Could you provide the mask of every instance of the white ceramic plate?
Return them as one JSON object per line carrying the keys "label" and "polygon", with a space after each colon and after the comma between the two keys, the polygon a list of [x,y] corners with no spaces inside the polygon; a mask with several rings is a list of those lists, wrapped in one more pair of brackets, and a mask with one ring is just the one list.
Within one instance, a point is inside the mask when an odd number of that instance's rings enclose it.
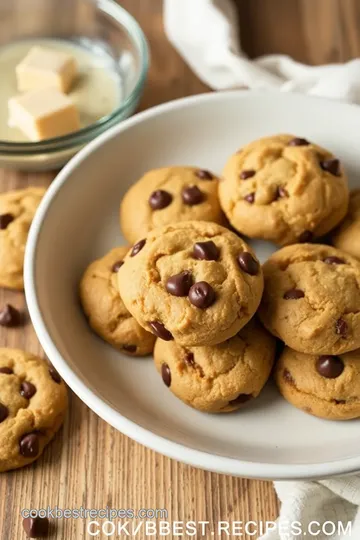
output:
{"label": "white ceramic plate", "polygon": [[[79,278],[88,263],[123,241],[118,226],[118,209],[120,200],[130,185],[148,169],[166,165],[185,164],[208,168],[220,173],[227,157],[247,142],[262,136],[284,132],[308,138],[332,150],[346,165],[353,185],[359,183],[360,159],[360,107],[292,94],[236,91],[192,97],[165,104],[135,116],[99,137],[78,154],[60,173],[48,191],[34,220],[29,237],[25,265],[26,296],[33,324],[42,345],[50,359],[74,392],[102,418],[133,439],[166,455],[201,468],[241,476],[274,479],[314,478],[360,470],[360,421],[330,422],[311,417],[287,404],[270,383],[259,398],[237,413],[226,415],[208,415],[192,410],[173,396],[155,370],[151,359],[135,359],[124,356],[96,337],[89,329],[80,309],[77,294]],[[270,244],[256,241],[255,249],[262,260],[274,249]]]}

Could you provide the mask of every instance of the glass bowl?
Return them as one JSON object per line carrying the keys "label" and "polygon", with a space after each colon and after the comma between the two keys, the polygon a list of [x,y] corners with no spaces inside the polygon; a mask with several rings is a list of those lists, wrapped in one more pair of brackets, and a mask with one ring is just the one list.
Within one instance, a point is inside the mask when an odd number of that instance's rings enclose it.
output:
{"label": "glass bowl", "polygon": [[67,135],[38,142],[17,142],[0,140],[0,166],[28,170],[40,170],[58,168],[71,158],[85,144],[110,127],[131,115],[136,108],[142,93],[147,73],[149,56],[147,43],[141,28],[133,17],[113,0],[28,0],[24,2],[13,2],[13,0],[1,0],[0,5],[0,47],[21,40],[40,38],[57,38],[83,44],[95,51],[102,51],[111,56],[121,77],[121,88],[122,98],[119,106],[110,113],[88,126]]}

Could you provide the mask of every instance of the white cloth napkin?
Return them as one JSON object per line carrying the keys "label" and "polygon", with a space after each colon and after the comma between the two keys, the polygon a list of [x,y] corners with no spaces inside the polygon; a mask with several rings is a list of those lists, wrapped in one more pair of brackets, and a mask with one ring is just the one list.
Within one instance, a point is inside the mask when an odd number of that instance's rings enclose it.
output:
{"label": "white cloth napkin", "polygon": [[[335,64],[313,67],[296,62],[288,56],[280,55],[264,56],[252,61],[248,60],[240,48],[237,26],[237,16],[231,0],[165,0],[164,7],[165,30],[170,41],[201,80],[214,89],[219,90],[246,86],[250,88],[277,88],[283,91],[297,91],[356,103],[360,103],[360,58],[344,64]],[[266,534],[262,540],[303,540],[311,538],[308,527],[311,522],[319,522],[320,526],[327,521],[343,523],[346,531],[347,522],[351,521],[351,536],[342,534],[329,535],[331,525],[326,528],[325,532],[314,536],[318,540],[344,540],[349,538],[360,539],[360,475],[313,482],[308,481],[296,482],[275,482],[275,488],[282,504],[277,529]],[[287,525],[299,521],[304,532],[300,535],[291,534]]]}
{"label": "white cloth napkin", "polygon": [[231,0],[164,0],[164,17],[165,29],[169,40],[202,81],[212,88],[218,90],[246,86],[250,88],[277,88],[283,91],[294,91],[352,102],[360,104],[360,59],[356,59],[343,64],[334,64],[319,66],[312,66],[301,64],[284,55],[271,55],[265,56],[249,61],[240,48],[235,8]]}

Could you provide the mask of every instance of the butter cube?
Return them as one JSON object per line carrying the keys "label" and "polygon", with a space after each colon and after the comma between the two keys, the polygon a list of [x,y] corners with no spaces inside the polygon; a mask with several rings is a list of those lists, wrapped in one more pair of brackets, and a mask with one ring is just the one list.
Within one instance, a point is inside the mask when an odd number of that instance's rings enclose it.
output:
{"label": "butter cube", "polygon": [[67,134],[80,128],[79,114],[74,104],[69,97],[53,88],[46,88],[38,90],[34,90],[20,96],[11,98],[8,102],[9,116],[9,126],[19,128],[31,141],[38,141]]}
{"label": "butter cube", "polygon": [[74,57],[69,53],[39,46],[33,46],[25,57],[16,67],[17,84],[19,92],[24,92],[35,89],[48,87],[52,87],[64,92],[68,91],[72,83],[77,71],[77,67]]}

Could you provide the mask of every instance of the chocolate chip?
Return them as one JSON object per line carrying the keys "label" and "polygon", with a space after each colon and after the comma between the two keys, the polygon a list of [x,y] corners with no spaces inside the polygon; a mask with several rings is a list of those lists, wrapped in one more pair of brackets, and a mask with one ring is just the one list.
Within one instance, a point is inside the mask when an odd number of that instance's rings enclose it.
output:
{"label": "chocolate chip", "polygon": [[338,257],[334,256],[329,256],[324,259],[323,262],[327,264],[331,264],[338,265],[345,264],[345,261],[342,259]]}
{"label": "chocolate chip", "polygon": [[137,349],[137,346],[132,344],[126,345],[126,344],[122,346],[122,349],[130,353],[135,353]]}
{"label": "chocolate chip", "polygon": [[23,436],[20,440],[20,452],[23,456],[28,458],[37,456],[40,450],[39,443],[39,437],[37,433],[30,433]]}
{"label": "chocolate chip", "polygon": [[301,243],[305,243],[310,242],[313,238],[313,234],[311,231],[307,230],[306,230],[299,236],[298,241]]}
{"label": "chocolate chip", "polygon": [[257,275],[259,271],[259,264],[249,252],[243,252],[238,256],[237,260],[240,267],[243,271],[251,275]]}
{"label": "chocolate chip", "polygon": [[116,261],[113,265],[112,268],[112,272],[117,273],[121,267],[124,263],[124,261],[122,260],[118,260],[120,261]]}
{"label": "chocolate chip", "polygon": [[0,311],[0,324],[1,326],[10,327],[14,327],[19,325],[21,321],[21,315],[19,311],[15,308],[9,304],[6,304],[4,308]]}
{"label": "chocolate chip", "polygon": [[289,371],[285,368],[283,371],[283,379],[290,384],[294,384],[294,379]]}
{"label": "chocolate chip", "polygon": [[210,172],[207,170],[199,170],[195,173],[198,178],[202,180],[212,180],[214,177],[214,175]]}
{"label": "chocolate chip", "polygon": [[289,290],[284,293],[283,298],[286,300],[295,299],[299,299],[304,297],[305,296],[304,291],[295,288]]}
{"label": "chocolate chip", "polygon": [[255,200],[255,193],[253,192],[249,194],[244,197],[244,198],[248,203],[253,204]]}
{"label": "chocolate chip", "polygon": [[347,335],[348,329],[348,325],[344,319],[340,318],[336,321],[335,328],[335,333],[344,337]]}
{"label": "chocolate chip", "polygon": [[2,423],[8,416],[9,412],[8,408],[4,405],[0,403],[0,423]]}
{"label": "chocolate chip", "polygon": [[199,204],[204,201],[204,193],[196,186],[190,186],[185,188],[184,188],[182,192],[182,199],[184,203],[185,204],[191,206]]}
{"label": "chocolate chip", "polygon": [[310,144],[306,139],[298,137],[296,137],[289,141],[288,146],[306,146]]}
{"label": "chocolate chip", "polygon": [[251,399],[253,395],[249,394],[239,394],[236,398],[230,401],[229,402],[230,405],[236,405],[245,403]]}
{"label": "chocolate chip", "polygon": [[21,384],[20,391],[21,396],[27,399],[30,399],[36,392],[36,387],[31,383],[27,381],[25,381]]}
{"label": "chocolate chip", "polygon": [[289,194],[287,190],[283,187],[282,186],[278,186],[276,192],[276,199],[283,198],[285,198],[289,196]]}
{"label": "chocolate chip", "polygon": [[0,373],[7,374],[13,374],[13,370],[11,368],[7,367],[0,367]]}
{"label": "chocolate chip", "polygon": [[187,364],[193,367],[195,366],[194,354],[190,351],[187,351],[184,358],[186,363]]}
{"label": "chocolate chip", "polygon": [[146,239],[143,239],[139,241],[133,246],[130,256],[132,257],[139,253],[142,249],[144,246],[146,242]]}
{"label": "chocolate chip", "polygon": [[240,174],[240,179],[246,180],[252,177],[256,174],[256,171],[254,170],[243,170]]}
{"label": "chocolate chip", "polygon": [[172,335],[165,327],[161,322],[157,321],[153,321],[148,323],[153,333],[158,337],[166,341],[170,341],[174,339]]}
{"label": "chocolate chip", "polygon": [[329,159],[320,162],[320,165],[323,170],[335,176],[339,176],[341,175],[340,166],[340,161],[337,159]]}
{"label": "chocolate chip", "polygon": [[327,355],[323,355],[318,358],[316,362],[316,369],[320,375],[326,378],[335,378],[339,377],[342,373],[344,369],[344,365],[342,360],[340,357],[336,356]]}
{"label": "chocolate chip", "polygon": [[216,296],[214,291],[212,287],[205,281],[195,283],[190,289],[189,292],[189,299],[192,304],[197,307],[201,309],[205,309],[211,306],[215,302]]}
{"label": "chocolate chip", "polygon": [[193,253],[194,258],[201,260],[218,260],[219,256],[219,250],[213,241],[208,241],[204,242],[198,242],[194,244]]}
{"label": "chocolate chip", "polygon": [[164,190],[155,190],[150,196],[149,201],[148,201],[150,206],[153,210],[157,210],[162,209],[170,205],[172,201],[172,195],[168,192]]}
{"label": "chocolate chip", "polygon": [[172,276],[168,278],[165,285],[167,292],[174,296],[181,297],[187,296],[191,287],[193,283],[192,273],[188,271],[184,271],[180,273]]}
{"label": "chocolate chip", "polygon": [[60,384],[62,380],[59,374],[53,366],[50,366],[49,369],[49,373],[54,382],[55,382],[58,384]]}
{"label": "chocolate chip", "polygon": [[333,399],[332,402],[334,402],[336,404],[345,404],[346,402],[346,400],[341,400]]}
{"label": "chocolate chip", "polygon": [[3,230],[7,228],[10,223],[14,220],[14,216],[12,214],[8,213],[0,215],[0,229]]}
{"label": "chocolate chip", "polygon": [[161,373],[163,381],[167,387],[170,387],[171,383],[171,372],[169,367],[168,364],[164,363],[163,363],[161,367]]}
{"label": "chocolate chip", "polygon": [[27,536],[31,538],[37,538],[46,537],[49,532],[49,522],[48,518],[44,517],[42,518],[38,516],[34,518],[30,517],[24,518],[23,523],[23,527]]}

